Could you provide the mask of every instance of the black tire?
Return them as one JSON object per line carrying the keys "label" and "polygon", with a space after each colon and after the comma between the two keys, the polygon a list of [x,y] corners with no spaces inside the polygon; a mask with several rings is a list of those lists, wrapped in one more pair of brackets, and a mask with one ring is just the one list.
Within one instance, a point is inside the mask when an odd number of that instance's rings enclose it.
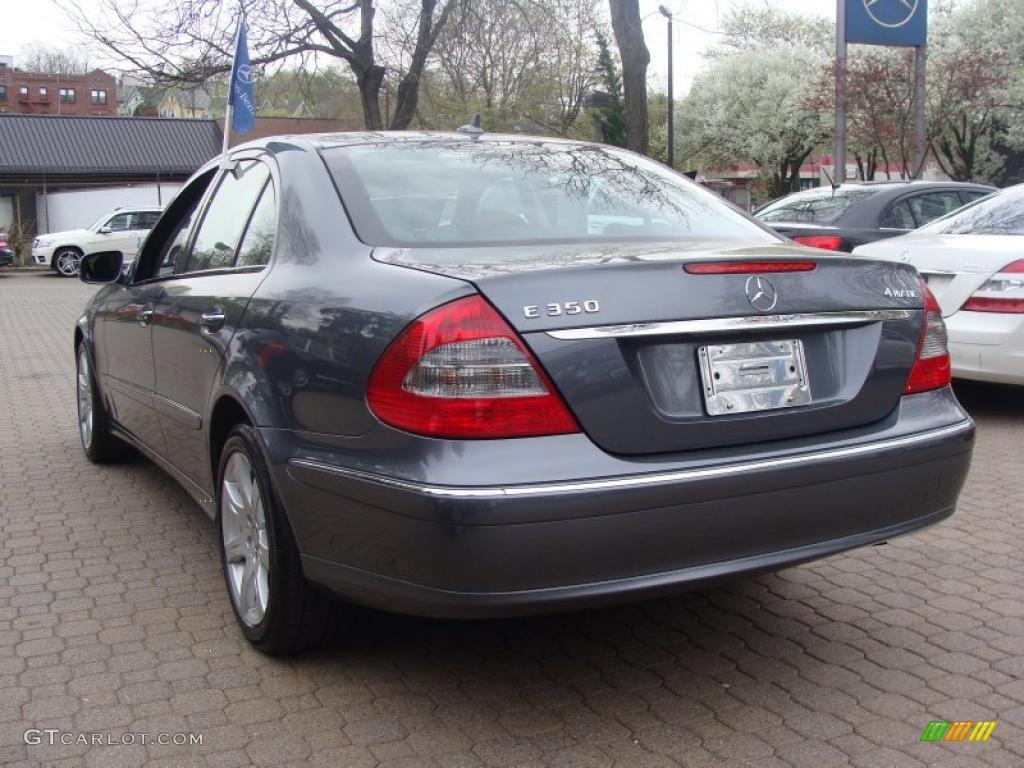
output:
{"label": "black tire", "polygon": [[[76,396],[80,438],[85,455],[93,463],[102,464],[121,460],[131,457],[134,452],[132,447],[112,434],[108,417],[101,397],[97,387],[91,358],[87,344],[82,340],[76,350]],[[90,409],[91,427],[87,432],[82,410],[88,405]]]}
{"label": "black tire", "polygon": [[[51,261],[51,267],[56,274],[61,277],[77,277],[79,273],[79,264],[83,254],[80,248],[71,246],[59,247],[55,252]],[[73,260],[73,269],[70,267]]]}
{"label": "black tire", "polygon": [[[303,573],[298,549],[279,494],[267,469],[267,465],[255,433],[248,424],[239,424],[231,430],[221,452],[217,474],[216,515],[219,546],[225,583],[236,619],[244,636],[257,649],[270,655],[284,655],[321,647],[342,634],[349,612],[325,590],[307,580]],[[248,463],[251,483],[257,487],[262,501],[269,560],[266,603],[261,619],[254,623],[244,617],[239,604],[242,599],[237,587],[233,586],[225,543],[225,475],[232,456],[239,452]],[[237,569],[242,563],[236,562],[231,565]]]}

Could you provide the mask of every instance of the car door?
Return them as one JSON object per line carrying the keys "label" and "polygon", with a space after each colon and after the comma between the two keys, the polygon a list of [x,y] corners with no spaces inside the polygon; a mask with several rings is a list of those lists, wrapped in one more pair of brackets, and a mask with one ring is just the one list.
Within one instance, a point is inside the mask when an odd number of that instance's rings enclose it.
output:
{"label": "car door", "polygon": [[[180,255],[189,239],[193,215],[203,200],[212,176],[210,172],[186,186],[159,221],[153,237],[146,243],[147,249],[133,269],[131,282],[125,287],[114,286],[108,293],[106,301],[97,311],[97,337],[99,341],[96,364],[101,373],[113,416],[119,425],[146,446],[163,456],[166,446],[154,405],[155,373],[152,340],[152,326],[156,303],[166,289],[159,275],[163,263]],[[127,222],[128,213],[119,213],[112,217],[104,226],[121,217]]]}
{"label": "car door", "polygon": [[153,338],[156,385],[155,407],[167,442],[167,457],[177,468],[204,489],[213,487],[204,426],[209,410],[209,400],[228,345],[253,293],[263,279],[276,231],[276,196],[269,166],[259,159],[242,159],[221,174],[190,245],[184,269],[165,279],[165,291],[157,304]]}
{"label": "car door", "polygon": [[113,214],[98,231],[100,238],[99,247],[94,248],[93,251],[108,250],[134,254],[136,250],[136,243],[135,234],[131,228],[132,212],[125,211]]}

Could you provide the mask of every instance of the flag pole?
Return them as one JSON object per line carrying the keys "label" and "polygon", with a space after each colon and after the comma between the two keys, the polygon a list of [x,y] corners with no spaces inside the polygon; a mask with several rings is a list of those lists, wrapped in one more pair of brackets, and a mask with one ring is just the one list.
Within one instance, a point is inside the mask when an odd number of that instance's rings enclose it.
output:
{"label": "flag pole", "polygon": [[241,28],[241,19],[236,26],[236,34],[229,79],[225,111],[225,118],[223,134],[222,156],[222,160],[226,161],[229,148],[230,133],[233,116],[232,96],[233,80],[233,76],[237,62],[238,50],[238,40]]}

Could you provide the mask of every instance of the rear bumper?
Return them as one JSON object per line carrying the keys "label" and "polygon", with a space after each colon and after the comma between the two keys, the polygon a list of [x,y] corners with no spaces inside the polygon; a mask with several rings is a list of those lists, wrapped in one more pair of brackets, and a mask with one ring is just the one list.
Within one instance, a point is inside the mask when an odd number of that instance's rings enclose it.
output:
{"label": "rear bumper", "polygon": [[[969,466],[975,428],[962,414],[959,421],[929,430],[770,457],[682,466],[671,470],[567,482],[500,486],[436,485],[357,470],[295,455],[274,470],[299,541],[307,576],[355,602],[394,611],[433,616],[466,618],[561,610],[679,591],[714,579],[784,567],[909,532],[951,515]],[[274,455],[281,444],[280,435],[267,435]]]}
{"label": "rear bumper", "polygon": [[957,378],[999,383],[1024,385],[1024,315],[960,311],[946,318],[953,375]]}

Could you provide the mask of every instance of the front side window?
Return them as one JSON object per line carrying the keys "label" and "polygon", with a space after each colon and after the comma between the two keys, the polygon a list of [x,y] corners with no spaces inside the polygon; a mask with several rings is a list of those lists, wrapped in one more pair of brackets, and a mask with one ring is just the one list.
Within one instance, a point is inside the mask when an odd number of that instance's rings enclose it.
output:
{"label": "front side window", "polygon": [[961,207],[962,203],[959,197],[955,192],[937,192],[918,195],[910,198],[909,202],[918,226],[922,226]]}
{"label": "front side window", "polygon": [[144,244],[137,260],[138,264],[134,280],[139,281],[172,276],[184,272],[188,261],[188,245],[195,221],[208,195],[208,191],[216,172],[211,170],[193,180],[178,194],[158,220]]}
{"label": "front side window", "polygon": [[914,216],[909,203],[905,200],[890,205],[883,215],[880,222],[880,226],[884,228],[894,229],[911,230],[916,228]]}
{"label": "front side window", "polygon": [[106,222],[105,227],[113,232],[129,230],[130,226],[130,213],[122,213],[113,216]]}
{"label": "front side window", "polygon": [[233,266],[237,249],[246,223],[270,174],[266,165],[255,161],[245,161],[237,164],[234,169],[225,173],[213,196],[204,216],[193,245],[187,271],[192,272],[227,268]]}
{"label": "front side window", "polygon": [[324,149],[323,156],[362,241],[374,245],[399,246],[433,245],[457,246],[602,241],[726,240],[752,242],[774,242],[775,238],[710,192],[648,159],[610,148],[541,141],[445,141],[430,140],[357,145]]}

